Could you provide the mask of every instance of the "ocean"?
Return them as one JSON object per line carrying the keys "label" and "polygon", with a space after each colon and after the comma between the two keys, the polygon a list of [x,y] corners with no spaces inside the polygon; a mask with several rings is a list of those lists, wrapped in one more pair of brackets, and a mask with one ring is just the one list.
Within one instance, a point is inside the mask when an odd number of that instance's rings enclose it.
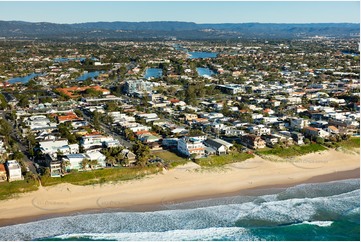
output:
{"label": "ocean", "polygon": [[147,212],[137,212],[117,211],[87,214],[79,214],[2,227],[0,229],[0,240],[92,240],[153,240],[158,241],[181,240],[221,240],[225,241],[242,240],[285,240],[289,241],[300,240],[349,240],[360,241],[360,179],[349,179],[331,182],[303,184],[281,189],[269,189],[261,194],[236,195],[229,197],[215,198],[197,201],[177,203],[165,202],[162,206],[162,210]]}

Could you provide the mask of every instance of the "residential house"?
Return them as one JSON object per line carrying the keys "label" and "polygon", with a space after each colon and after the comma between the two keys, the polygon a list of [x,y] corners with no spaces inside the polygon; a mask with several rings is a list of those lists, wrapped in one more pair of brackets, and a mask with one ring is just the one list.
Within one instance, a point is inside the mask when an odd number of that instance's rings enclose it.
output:
{"label": "residential house", "polygon": [[305,144],[304,143],[304,137],[302,133],[296,132],[291,132],[291,136],[295,143],[299,145]]}
{"label": "residential house", "polygon": [[329,133],[322,129],[318,128],[310,127],[306,127],[304,130],[305,135],[312,138],[314,137],[318,137],[325,138],[329,137]]}
{"label": "residential house", "polygon": [[246,135],[244,135],[240,137],[240,143],[245,146],[252,149],[264,148],[266,146],[266,142],[265,141],[261,139],[261,137],[256,135],[250,134]]}
{"label": "residential house", "polygon": [[249,132],[258,136],[270,134],[271,133],[271,129],[267,127],[264,125],[256,125],[252,126],[248,128]]}
{"label": "residential house", "polygon": [[198,118],[198,115],[196,114],[185,113],[183,114],[184,116],[184,120],[186,121],[190,121],[194,120]]}
{"label": "residential house", "polygon": [[56,129],[57,129],[57,124],[50,121],[46,116],[42,115],[36,115],[26,118],[24,118],[24,122],[26,126],[28,126],[31,131],[46,131],[50,132]]}
{"label": "residential house", "polygon": [[53,177],[60,177],[61,175],[61,162],[51,162],[50,165],[50,176]]}
{"label": "residential house", "polygon": [[329,126],[326,128],[327,129],[325,130],[331,134],[335,134],[333,135],[338,134],[339,134],[339,129],[334,126]]}
{"label": "residential house", "polygon": [[116,146],[120,146],[119,140],[118,143],[114,138],[110,136],[106,136],[98,134],[94,135],[92,134],[88,134],[90,135],[85,135],[81,138],[80,143],[82,147],[86,150],[94,148],[109,147]]}
{"label": "residential house", "polygon": [[192,137],[184,137],[180,139],[179,139],[177,147],[178,151],[182,154],[187,157],[189,157],[193,154],[197,155],[196,156],[196,158],[204,157],[205,153],[205,147],[202,142],[202,140]]}
{"label": "residential house", "polygon": [[229,151],[229,149],[234,145],[232,144],[220,139],[208,139],[203,142],[207,147],[210,147],[215,150],[217,155],[227,154]]}
{"label": "residential house", "polygon": [[127,166],[134,164],[136,161],[136,155],[128,149],[124,149],[121,151],[124,156],[124,158],[125,158],[127,162]]}
{"label": "residential house", "polygon": [[7,175],[6,170],[4,164],[0,164],[0,182],[3,182],[7,180]]}
{"label": "residential house", "polygon": [[309,126],[309,121],[307,119],[299,118],[291,118],[290,121],[290,127],[293,129],[301,130],[302,129],[308,126]]}
{"label": "residential house", "polygon": [[65,156],[62,158],[62,162],[69,162],[69,166],[67,166],[66,170],[77,170],[81,169],[81,165],[80,163],[85,159],[87,159],[87,156],[85,154],[81,153],[77,154],[69,154]]}
{"label": "residential house", "polygon": [[79,145],[77,144],[68,144],[68,140],[66,139],[59,139],[57,140],[44,140],[39,142],[39,146],[40,150],[43,154],[53,154],[58,152],[59,151],[63,154],[74,154],[79,152]]}
{"label": "residential house", "polygon": [[6,166],[8,173],[8,178],[9,182],[19,180],[23,180],[23,178],[20,164],[15,160],[9,160],[6,162]]}
{"label": "residential house", "polygon": [[278,137],[277,137],[273,135],[268,135],[268,134],[266,135],[262,135],[261,138],[265,141],[267,146],[273,147],[276,143],[278,143],[279,140]]}
{"label": "residential house", "polygon": [[162,141],[162,146],[168,148],[177,148],[178,144],[178,140],[180,139],[177,138],[164,138]]}
{"label": "residential house", "polygon": [[98,163],[95,168],[107,167],[106,166],[106,156],[102,154],[102,153],[97,150],[89,150],[85,152],[87,153],[86,154],[87,158],[88,159],[92,161],[97,161]]}
{"label": "residential house", "polygon": [[64,123],[70,121],[74,121],[81,120],[81,118],[79,118],[74,112],[70,112],[65,115],[57,116],[58,123],[61,124],[59,123]]}
{"label": "residential house", "polygon": [[224,135],[227,136],[231,137],[232,136],[238,137],[244,134],[244,131],[242,130],[240,130],[234,127],[227,126],[225,127],[221,130]]}

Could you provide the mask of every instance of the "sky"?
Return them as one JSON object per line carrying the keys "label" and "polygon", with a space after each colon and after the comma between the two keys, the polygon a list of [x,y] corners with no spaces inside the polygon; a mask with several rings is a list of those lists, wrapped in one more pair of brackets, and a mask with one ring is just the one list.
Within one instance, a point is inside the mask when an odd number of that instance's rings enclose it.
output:
{"label": "sky", "polygon": [[0,20],[16,20],[34,22],[75,23],[105,21],[127,21],[131,22],[146,21],[182,21],[200,23],[242,23],[249,22],[274,23],[360,23],[360,1],[261,1],[233,1],[229,2],[221,1],[183,1],[179,2],[171,1],[134,1],[130,2],[120,1],[112,1],[108,2],[102,1],[64,1],[60,2],[56,1],[27,1],[23,2],[17,1],[4,1],[0,0]]}

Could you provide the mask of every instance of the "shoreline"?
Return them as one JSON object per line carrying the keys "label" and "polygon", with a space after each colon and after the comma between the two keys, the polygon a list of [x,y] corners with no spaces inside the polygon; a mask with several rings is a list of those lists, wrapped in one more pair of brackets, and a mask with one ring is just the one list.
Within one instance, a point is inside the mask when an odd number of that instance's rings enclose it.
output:
{"label": "shoreline", "polygon": [[238,163],[228,164],[224,169],[214,170],[198,171],[199,167],[193,163],[189,163],[183,166],[138,180],[134,180],[115,184],[111,184],[88,186],[77,186],[69,184],[62,184],[50,187],[42,187],[37,191],[23,194],[17,198],[0,201],[2,212],[0,216],[0,227],[57,217],[85,214],[117,211],[132,212],[167,210],[170,205],[181,203],[241,195],[258,195],[270,193],[279,189],[285,189],[300,184],[326,182],[356,178],[360,178],[359,154],[350,154],[334,151],[326,151],[326,152],[309,154],[298,158],[296,166],[295,161],[279,162],[273,162],[257,157]]}

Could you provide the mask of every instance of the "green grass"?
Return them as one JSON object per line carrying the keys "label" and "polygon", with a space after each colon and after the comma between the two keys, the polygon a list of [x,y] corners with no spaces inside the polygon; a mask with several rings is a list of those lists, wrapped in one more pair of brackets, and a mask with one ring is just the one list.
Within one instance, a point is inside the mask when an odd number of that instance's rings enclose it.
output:
{"label": "green grass", "polygon": [[218,167],[231,163],[243,161],[250,158],[253,158],[254,156],[253,154],[243,153],[232,153],[232,154],[217,156],[212,156],[205,158],[201,158],[197,160],[196,159],[196,163],[203,167]]}
{"label": "green grass", "polygon": [[1,182],[0,185],[0,200],[7,199],[14,197],[15,197],[20,193],[35,191],[38,189],[38,182],[34,180],[28,179],[30,180],[25,180],[9,182]]}
{"label": "green grass", "polygon": [[360,137],[351,137],[350,139],[346,140],[344,140],[338,143],[339,146],[345,149],[352,150],[356,148],[360,148]]}
{"label": "green grass", "polygon": [[282,158],[286,158],[291,157],[304,155],[310,153],[327,150],[328,149],[319,144],[313,143],[315,144],[311,144],[302,146],[297,146],[295,145],[288,148],[269,148],[261,149],[256,152],[259,155],[273,155],[278,156]]}
{"label": "green grass", "polygon": [[77,172],[73,172],[62,177],[57,178],[53,177],[42,177],[41,180],[43,186],[49,186],[58,184],[63,183],[68,183],[76,185],[87,185],[100,184],[104,183],[113,182],[124,181],[134,179],[138,179],[150,174],[154,174],[160,171],[161,169],[157,167],[135,168],[125,168],[114,168],[104,169],[89,171]]}
{"label": "green grass", "polygon": [[189,162],[189,160],[180,156],[172,152],[168,151],[162,151],[160,152],[154,152],[153,154],[164,160],[167,164],[169,164],[171,168],[173,168],[180,165],[183,165]]}

